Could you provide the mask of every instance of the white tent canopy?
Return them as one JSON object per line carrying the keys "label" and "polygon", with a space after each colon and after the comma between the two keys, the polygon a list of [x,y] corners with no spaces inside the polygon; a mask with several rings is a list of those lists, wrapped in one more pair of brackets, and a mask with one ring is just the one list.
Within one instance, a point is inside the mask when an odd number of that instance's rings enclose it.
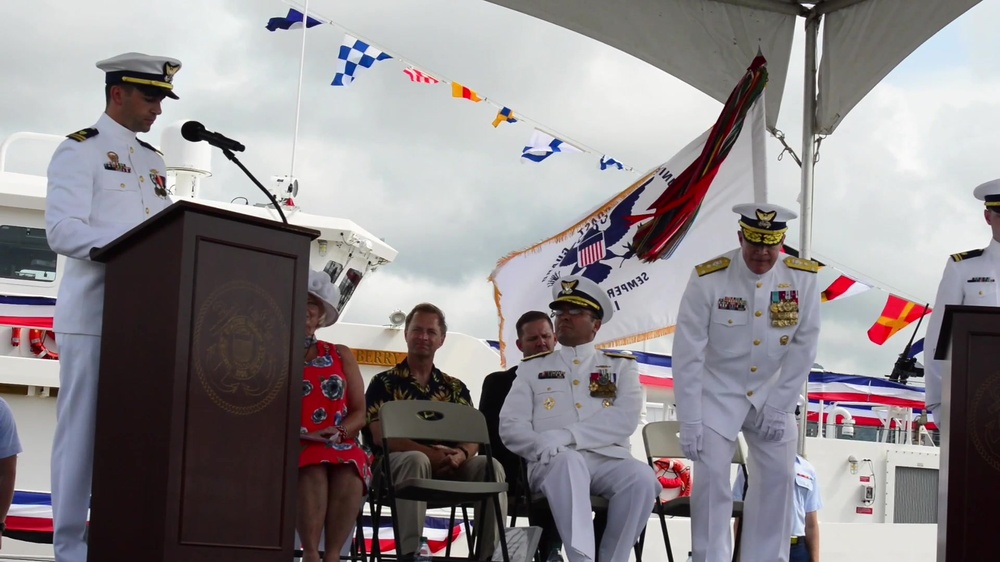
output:
{"label": "white tent canopy", "polygon": [[774,129],[787,73],[796,17],[823,21],[822,59],[819,65],[814,133],[830,135],[859,101],[898,64],[930,37],[981,0],[628,0],[622,3],[603,0],[488,0],[493,3],[551,22],[619,49],[665,71],[723,102],[758,50],[767,58],[770,77],[766,110],[768,127]]}

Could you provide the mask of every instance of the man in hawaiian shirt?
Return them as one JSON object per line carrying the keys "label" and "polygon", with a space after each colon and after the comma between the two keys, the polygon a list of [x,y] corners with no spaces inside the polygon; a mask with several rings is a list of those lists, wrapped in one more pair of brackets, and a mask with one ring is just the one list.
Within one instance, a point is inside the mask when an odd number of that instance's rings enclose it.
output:
{"label": "man in hawaiian shirt", "polygon": [[[431,303],[422,303],[414,307],[407,316],[404,325],[404,335],[407,346],[407,358],[396,366],[373,377],[366,392],[367,421],[375,444],[382,444],[382,436],[379,415],[382,404],[393,400],[427,400],[449,402],[473,406],[469,390],[462,381],[446,374],[434,366],[434,354],[443,345],[446,335],[445,313]],[[485,478],[486,456],[477,456],[478,444],[472,443],[451,444],[419,442],[407,439],[390,440],[390,466],[394,483],[409,478],[435,478],[481,482]],[[400,534],[399,541],[401,557],[407,558],[417,550],[425,518],[426,502],[397,500],[396,517]],[[477,503],[475,515],[476,532],[481,545],[480,559],[490,559],[499,538],[493,505],[488,502],[483,513]],[[493,463],[498,482],[505,482],[505,474],[500,463],[494,459]],[[506,496],[500,494],[501,517],[506,518]]]}

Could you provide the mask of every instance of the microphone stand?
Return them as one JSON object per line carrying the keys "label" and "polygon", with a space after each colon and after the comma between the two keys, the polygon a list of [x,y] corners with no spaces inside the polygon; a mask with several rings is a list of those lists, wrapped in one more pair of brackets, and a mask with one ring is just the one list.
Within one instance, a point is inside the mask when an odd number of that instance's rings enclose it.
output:
{"label": "microphone stand", "polygon": [[285,225],[289,224],[282,210],[280,205],[273,194],[263,186],[245,166],[238,160],[233,152],[226,148],[221,148],[223,154],[231,161],[239,167],[265,195],[266,195],[277,211]]}

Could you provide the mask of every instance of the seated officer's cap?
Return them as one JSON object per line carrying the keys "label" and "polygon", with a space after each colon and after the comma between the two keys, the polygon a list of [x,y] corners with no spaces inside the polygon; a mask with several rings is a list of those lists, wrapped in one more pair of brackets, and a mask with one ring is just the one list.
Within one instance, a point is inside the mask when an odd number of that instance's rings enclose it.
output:
{"label": "seated officer's cap", "polygon": [[974,196],[978,199],[985,202],[985,206],[1000,213],[1000,179],[986,182],[976,187],[974,191]]}
{"label": "seated officer's cap", "polygon": [[106,84],[111,85],[124,83],[160,89],[169,97],[173,99],[179,99],[173,91],[172,79],[181,67],[181,62],[172,58],[146,55],[141,53],[130,52],[97,62],[95,66],[106,72]]}
{"label": "seated officer's cap", "polygon": [[613,304],[605,291],[596,283],[584,277],[576,275],[561,277],[553,287],[552,292],[554,300],[550,303],[549,307],[554,309],[561,304],[568,304],[593,311],[604,323],[609,322],[613,315]]}
{"label": "seated officer's cap", "polygon": [[751,203],[734,206],[732,210],[741,216],[739,223],[744,237],[748,242],[772,246],[780,243],[784,234],[787,230],[787,222],[798,217],[795,212],[777,205],[766,203]]}

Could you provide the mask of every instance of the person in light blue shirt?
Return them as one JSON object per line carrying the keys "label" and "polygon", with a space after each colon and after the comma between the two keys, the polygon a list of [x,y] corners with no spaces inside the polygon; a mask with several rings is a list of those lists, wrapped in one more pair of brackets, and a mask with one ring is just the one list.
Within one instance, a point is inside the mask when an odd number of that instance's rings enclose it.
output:
{"label": "person in light blue shirt", "polygon": [[[794,508],[792,513],[789,562],[819,562],[819,530],[818,511],[823,507],[819,483],[815,469],[812,464],[800,455],[796,455],[793,500]],[[737,477],[733,489],[733,500],[743,501],[745,482],[743,471],[738,471]]]}
{"label": "person in light blue shirt", "polygon": [[16,472],[17,456],[22,450],[13,414],[6,401],[0,398],[0,535],[5,529],[5,520],[13,498]]}

